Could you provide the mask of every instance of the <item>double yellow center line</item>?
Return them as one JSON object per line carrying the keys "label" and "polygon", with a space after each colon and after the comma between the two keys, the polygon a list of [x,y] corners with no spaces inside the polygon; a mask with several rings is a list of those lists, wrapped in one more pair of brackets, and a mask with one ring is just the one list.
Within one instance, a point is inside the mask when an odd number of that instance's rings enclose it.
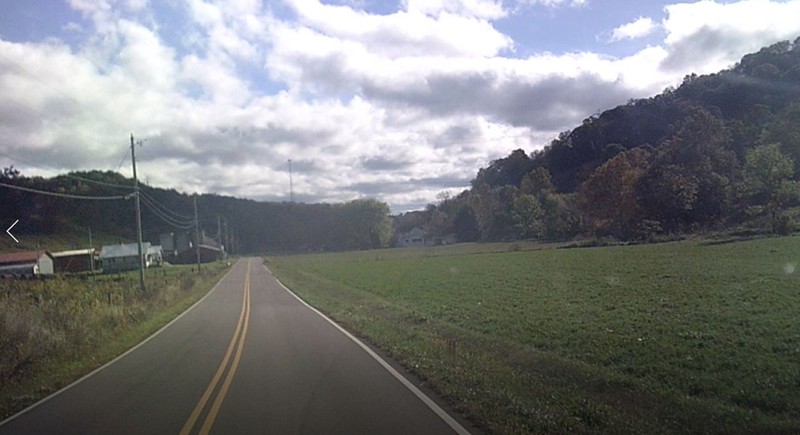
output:
{"label": "double yellow center line", "polygon": [[[199,431],[200,435],[205,435],[209,433],[232,382],[240,361],[247,332],[250,314],[250,263],[248,260],[245,281],[243,303],[236,329],[228,347],[225,355],[219,367],[198,403],[180,431],[179,435],[189,435],[203,411],[227,368],[228,370],[223,383],[212,404]],[[233,362],[228,366],[233,355]]]}

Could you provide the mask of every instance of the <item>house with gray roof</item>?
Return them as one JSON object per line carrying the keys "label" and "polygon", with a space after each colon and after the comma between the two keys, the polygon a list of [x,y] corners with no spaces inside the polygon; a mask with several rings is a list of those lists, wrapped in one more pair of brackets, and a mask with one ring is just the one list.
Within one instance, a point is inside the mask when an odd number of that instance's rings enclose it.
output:
{"label": "house with gray roof", "polygon": [[[107,245],[102,247],[99,257],[104,273],[116,273],[126,271],[135,270],[139,268],[140,262],[138,255],[138,243],[128,243],[130,244]],[[162,253],[161,246],[157,245],[152,245],[148,242],[142,243],[142,250],[145,261],[145,267],[158,266],[162,265]]]}

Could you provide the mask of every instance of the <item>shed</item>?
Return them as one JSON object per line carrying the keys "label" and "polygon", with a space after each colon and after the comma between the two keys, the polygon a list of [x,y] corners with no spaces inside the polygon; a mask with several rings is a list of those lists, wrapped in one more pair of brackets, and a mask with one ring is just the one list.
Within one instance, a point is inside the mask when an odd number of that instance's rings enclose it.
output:
{"label": "shed", "polygon": [[54,260],[55,273],[73,273],[91,271],[95,270],[95,263],[96,249],[80,249],[78,250],[73,250],[56,252],[52,253]]}
{"label": "shed", "polygon": [[162,266],[163,262],[163,250],[161,245],[152,245],[147,248],[146,254],[146,267]]}
{"label": "shed", "polygon": [[0,276],[31,276],[52,275],[54,272],[54,263],[52,255],[46,251],[28,251],[14,253],[0,254]]}

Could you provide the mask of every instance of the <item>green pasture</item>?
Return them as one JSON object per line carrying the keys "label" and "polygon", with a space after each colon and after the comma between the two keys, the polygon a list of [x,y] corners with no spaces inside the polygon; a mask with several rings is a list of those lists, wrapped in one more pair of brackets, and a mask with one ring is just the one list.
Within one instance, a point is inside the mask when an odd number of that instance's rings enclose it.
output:
{"label": "green pasture", "polygon": [[731,242],[690,241],[648,245],[561,249],[540,245],[486,245],[461,245],[432,249],[392,250],[266,258],[269,267],[294,291],[347,327],[371,341],[433,387],[479,428],[495,433],[559,432],[596,433],[800,433],[800,237],[788,237]]}

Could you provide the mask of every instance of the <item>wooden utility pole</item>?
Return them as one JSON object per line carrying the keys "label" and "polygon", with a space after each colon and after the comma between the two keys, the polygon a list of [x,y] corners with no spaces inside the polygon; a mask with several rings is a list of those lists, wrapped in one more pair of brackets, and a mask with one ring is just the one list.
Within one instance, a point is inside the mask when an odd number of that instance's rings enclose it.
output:
{"label": "wooden utility pole", "polygon": [[223,231],[224,229],[223,241],[224,245],[223,246],[226,253],[226,255],[231,253],[230,252],[230,247],[228,229],[228,224],[227,217],[223,217],[224,222]]}
{"label": "wooden utility pole", "polygon": [[195,239],[196,259],[197,263],[198,273],[200,272],[201,258],[200,247],[199,224],[198,214],[197,207],[197,193],[194,196],[194,209],[195,231]]}
{"label": "wooden utility pole", "polygon": [[92,235],[91,228],[89,225],[88,230],[89,241],[90,257],[90,266],[92,275],[94,275],[95,271],[94,252],[93,248]]}
{"label": "wooden utility pole", "polygon": [[216,239],[217,243],[221,246],[218,246],[221,248],[223,243],[222,241],[221,222],[221,218],[219,214],[217,214],[217,232]]}
{"label": "wooden utility pole", "polygon": [[131,144],[131,154],[133,170],[134,190],[137,229],[138,247],[138,252],[140,267],[139,266],[140,289],[143,293],[146,292],[144,273],[145,265],[145,260],[143,256],[142,227],[141,218],[140,197],[139,186],[137,177],[135,153],[135,145],[133,133],[132,133],[130,138]]}

